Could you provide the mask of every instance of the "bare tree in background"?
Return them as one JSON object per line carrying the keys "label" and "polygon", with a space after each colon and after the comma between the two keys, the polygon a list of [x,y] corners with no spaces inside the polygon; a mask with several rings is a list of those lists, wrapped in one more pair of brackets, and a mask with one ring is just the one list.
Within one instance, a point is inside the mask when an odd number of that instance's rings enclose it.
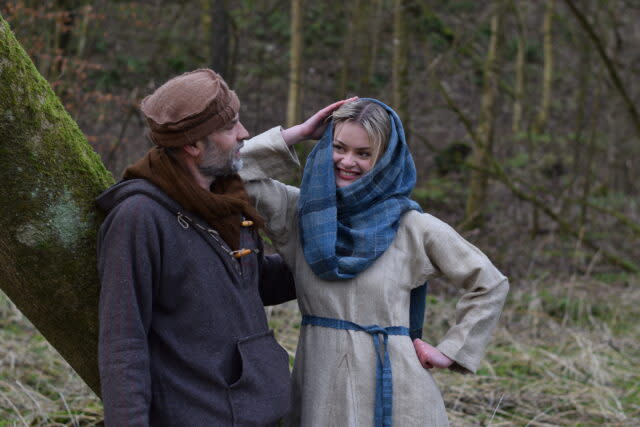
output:
{"label": "bare tree in background", "polygon": [[543,28],[544,48],[543,82],[542,87],[540,104],[533,131],[534,134],[544,132],[546,127],[550,112],[553,77],[553,32],[554,0],[547,0],[544,18]]}
{"label": "bare tree in background", "polygon": [[408,109],[409,99],[409,79],[408,75],[409,65],[409,36],[407,28],[407,16],[406,12],[408,4],[408,0],[394,0],[393,50],[392,67],[392,103],[394,108],[403,122],[407,140],[409,140],[410,118]]}
{"label": "bare tree in background", "polygon": [[363,63],[361,89],[365,96],[372,96],[372,92],[374,87],[374,78],[376,62],[378,56],[378,52],[380,41],[380,32],[382,17],[382,12],[383,0],[373,0],[366,3],[368,12],[365,29],[368,34],[367,44],[364,45],[364,58]]}
{"label": "bare tree in background", "polygon": [[302,0],[291,0],[291,42],[290,53],[289,76],[289,86],[287,108],[287,118],[286,120],[287,126],[292,126],[300,122],[301,118],[301,104],[300,100],[301,96],[302,60],[303,31],[302,24],[303,17],[302,10]]}
{"label": "bare tree in background", "polygon": [[512,0],[512,7],[516,20],[517,34],[516,72],[514,94],[513,114],[512,119],[512,132],[517,136],[522,131],[523,106],[525,85],[526,45],[526,31],[520,10],[521,7],[526,8],[526,1],[516,0]]}
{"label": "bare tree in background", "polygon": [[487,172],[490,168],[494,136],[495,107],[497,94],[498,80],[498,59],[499,43],[501,36],[503,15],[505,10],[505,0],[500,0],[494,1],[495,11],[491,19],[491,32],[488,49],[483,71],[484,79],[479,122],[476,130],[477,140],[472,153],[471,162],[472,168],[469,187],[469,192],[466,204],[465,219],[462,225],[462,229],[470,229],[483,226],[488,194],[488,181],[489,177]]}
{"label": "bare tree in background", "polygon": [[357,16],[363,12],[360,9],[360,0],[356,0],[344,3],[346,24],[346,32],[342,46],[340,75],[337,90],[337,98],[343,98],[347,96],[348,90],[348,84],[352,76],[350,72],[354,54],[355,40],[358,36],[356,28]]}
{"label": "bare tree in background", "polygon": [[230,36],[231,30],[230,17],[225,0],[205,0],[210,2],[209,6],[211,19],[210,34],[210,46],[211,68],[223,76],[229,85],[233,86],[233,76],[230,52]]}

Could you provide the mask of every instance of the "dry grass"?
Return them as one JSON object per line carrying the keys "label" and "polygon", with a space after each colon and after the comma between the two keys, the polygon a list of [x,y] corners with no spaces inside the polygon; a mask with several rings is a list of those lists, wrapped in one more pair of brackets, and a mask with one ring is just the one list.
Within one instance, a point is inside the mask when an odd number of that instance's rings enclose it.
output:
{"label": "dry grass", "polygon": [[[468,376],[445,372],[435,374],[444,396],[452,426],[484,425],[579,426],[631,426],[640,424],[640,329],[637,320],[640,314],[640,277],[617,277],[613,282],[588,278],[576,278],[563,281],[543,280],[514,283],[499,329],[478,375]],[[20,314],[4,296],[0,296],[0,426],[21,425],[94,425],[101,420],[101,404],[59,356]],[[440,288],[436,296],[429,296],[427,340],[436,341],[451,322],[455,299],[450,290]],[[270,321],[279,339],[293,357],[299,328],[299,318],[295,304],[290,303],[269,309]]]}
{"label": "dry grass", "polygon": [[95,425],[102,420],[102,408],[99,400],[69,366],[7,298],[4,294],[0,293],[0,426],[86,426]]}
{"label": "dry grass", "polygon": [[[479,371],[475,376],[439,371],[435,375],[443,393],[452,426],[492,425],[569,426],[640,426],[640,326],[637,321],[640,316],[640,277],[626,278],[612,283],[584,278],[557,282],[549,281],[514,283],[496,336]],[[445,296],[452,292],[440,286],[438,295],[429,297],[425,339],[436,343],[453,318],[456,296]],[[272,309],[271,322],[278,332],[278,338],[293,357],[298,327],[297,317],[293,317],[291,305]]]}
{"label": "dry grass", "polygon": [[[439,374],[439,379],[447,403],[452,424],[457,425],[610,426],[640,425],[640,328],[637,321],[640,310],[640,287],[636,277],[634,284],[610,284],[592,280],[573,280],[557,283],[543,283],[515,284],[494,342],[477,376],[469,377],[446,373]],[[433,306],[434,317],[446,323],[452,310],[451,302],[447,301]]]}

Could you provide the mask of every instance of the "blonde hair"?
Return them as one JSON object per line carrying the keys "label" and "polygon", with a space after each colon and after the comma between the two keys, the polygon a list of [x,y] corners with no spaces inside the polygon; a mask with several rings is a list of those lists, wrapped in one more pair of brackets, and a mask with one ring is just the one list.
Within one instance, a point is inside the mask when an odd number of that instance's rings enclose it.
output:
{"label": "blonde hair", "polygon": [[365,129],[372,147],[372,167],[376,163],[379,158],[386,150],[391,130],[391,121],[388,112],[380,105],[374,101],[363,99],[344,104],[332,114],[334,126],[334,138],[336,126],[341,123],[348,122],[354,122],[359,124]]}

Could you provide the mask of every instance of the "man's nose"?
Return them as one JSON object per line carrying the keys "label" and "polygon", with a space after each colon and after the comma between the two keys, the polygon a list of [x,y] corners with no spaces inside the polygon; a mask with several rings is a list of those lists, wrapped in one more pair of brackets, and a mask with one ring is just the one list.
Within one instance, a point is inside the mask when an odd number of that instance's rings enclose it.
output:
{"label": "man's nose", "polygon": [[249,138],[249,134],[245,127],[244,127],[242,123],[239,123],[240,129],[239,133],[238,134],[238,139],[240,140],[244,140]]}

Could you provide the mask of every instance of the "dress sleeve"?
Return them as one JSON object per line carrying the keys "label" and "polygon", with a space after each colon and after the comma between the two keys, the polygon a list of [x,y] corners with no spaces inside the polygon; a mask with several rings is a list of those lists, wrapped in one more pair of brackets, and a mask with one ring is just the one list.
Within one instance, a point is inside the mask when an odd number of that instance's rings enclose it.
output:
{"label": "dress sleeve", "polygon": [[157,251],[160,246],[158,235],[148,215],[144,215],[144,198],[134,196],[124,201],[110,213],[102,226],[98,244],[98,268],[101,284],[99,308],[99,365],[106,425],[148,426],[151,395],[150,362],[147,336],[149,331],[152,315],[152,279],[159,274],[159,256]]}
{"label": "dress sleeve", "polygon": [[240,173],[245,183],[245,187],[253,201],[255,206],[266,222],[267,234],[278,251],[291,267],[296,252],[297,236],[297,220],[299,189],[276,180],[291,175],[292,171],[299,168],[299,162],[294,150],[287,147],[281,135],[280,128],[276,127],[247,141],[242,151],[243,166]]}
{"label": "dress sleeve", "polygon": [[450,369],[465,372],[476,372],[489,341],[495,329],[507,295],[509,287],[507,278],[499,272],[481,251],[462,237],[450,226],[432,216],[424,214],[426,221],[424,242],[426,253],[436,272],[445,277],[449,282],[465,291],[456,306],[455,323],[447,332],[437,348],[455,362]]}

